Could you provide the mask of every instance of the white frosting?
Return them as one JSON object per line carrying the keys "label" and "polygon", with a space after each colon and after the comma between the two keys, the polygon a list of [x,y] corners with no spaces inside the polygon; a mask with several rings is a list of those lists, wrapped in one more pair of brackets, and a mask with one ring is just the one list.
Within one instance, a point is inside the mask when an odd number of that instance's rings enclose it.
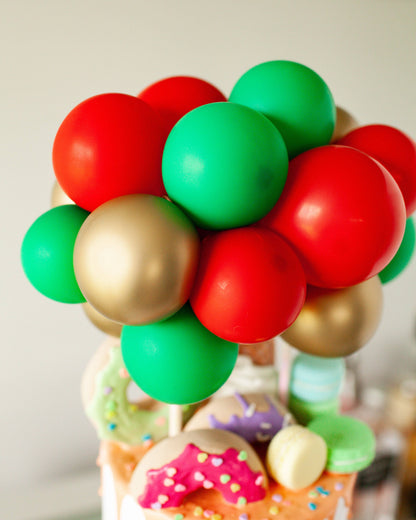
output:
{"label": "white frosting", "polygon": [[145,520],[145,516],[142,509],[139,505],[134,499],[131,495],[126,495],[123,499],[120,512],[120,520]]}
{"label": "white frosting", "polygon": [[118,520],[118,515],[117,498],[113,474],[111,468],[108,464],[104,464],[102,467],[101,477],[102,481],[102,520]]}
{"label": "white frosting", "polygon": [[234,395],[236,392],[241,394],[252,393],[261,393],[277,395],[278,391],[278,373],[276,369],[273,365],[268,365],[262,366],[254,365],[252,360],[249,356],[243,355],[239,355],[235,366],[228,380],[218,391],[215,395],[219,397]]}
{"label": "white frosting", "polygon": [[344,497],[340,497],[338,501],[337,507],[335,513],[333,517],[333,520],[348,520],[349,516],[349,509],[346,505]]}

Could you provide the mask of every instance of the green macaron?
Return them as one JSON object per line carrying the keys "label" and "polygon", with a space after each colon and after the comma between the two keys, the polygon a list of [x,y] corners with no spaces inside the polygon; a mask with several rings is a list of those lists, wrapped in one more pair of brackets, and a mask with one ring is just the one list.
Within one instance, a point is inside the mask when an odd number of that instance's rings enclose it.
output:
{"label": "green macaron", "polygon": [[371,429],[363,422],[349,416],[333,415],[326,415],[315,419],[308,424],[307,428],[319,435],[325,440],[328,449],[327,470],[334,473],[351,473],[359,471],[370,465],[375,456],[375,436]]}
{"label": "green macaron", "polygon": [[327,400],[320,402],[307,402],[296,397],[290,393],[288,405],[290,411],[301,425],[306,425],[311,421],[318,417],[326,415],[334,415],[338,414],[340,405],[338,398]]}

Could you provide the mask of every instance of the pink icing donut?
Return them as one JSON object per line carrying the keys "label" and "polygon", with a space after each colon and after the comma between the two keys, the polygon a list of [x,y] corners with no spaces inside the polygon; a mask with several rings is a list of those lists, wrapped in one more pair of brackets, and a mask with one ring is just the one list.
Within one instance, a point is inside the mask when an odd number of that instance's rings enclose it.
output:
{"label": "pink icing donut", "polygon": [[130,492],[142,507],[155,510],[170,507],[178,507],[186,496],[198,489],[215,489],[219,491],[226,502],[238,505],[243,505],[264,499],[267,487],[267,478],[265,470],[256,453],[244,439],[228,431],[210,429],[184,432],[174,437],[168,438],[155,445],[141,460],[134,471],[130,484]]}

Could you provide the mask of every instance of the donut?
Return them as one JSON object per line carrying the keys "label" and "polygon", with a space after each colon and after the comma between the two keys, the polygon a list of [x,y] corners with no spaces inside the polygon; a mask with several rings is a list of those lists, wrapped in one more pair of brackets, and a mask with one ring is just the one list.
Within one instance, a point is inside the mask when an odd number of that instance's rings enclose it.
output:
{"label": "donut", "polygon": [[[90,361],[84,374],[82,381],[81,393],[85,412],[95,427],[100,439],[124,443],[129,445],[150,444],[157,442],[168,435],[168,406],[148,397],[137,403],[130,403],[127,397],[127,391],[131,379],[124,365],[121,353],[119,338],[109,337],[101,346]],[[188,417],[192,407],[185,407],[184,420]]]}
{"label": "donut", "polygon": [[219,491],[226,502],[235,505],[243,505],[264,499],[267,487],[267,476],[263,465],[253,448],[242,438],[228,431],[208,429],[183,432],[173,437],[166,438],[148,451],[137,465],[130,482],[129,491],[142,508],[156,510],[180,506],[187,496],[199,489]]}
{"label": "donut", "polygon": [[272,396],[260,393],[240,394],[236,392],[233,396],[214,398],[191,417],[184,430],[189,431],[200,429],[213,428],[230,431],[242,437],[249,443],[265,442],[270,441],[275,434],[284,427],[295,422],[289,412]]}

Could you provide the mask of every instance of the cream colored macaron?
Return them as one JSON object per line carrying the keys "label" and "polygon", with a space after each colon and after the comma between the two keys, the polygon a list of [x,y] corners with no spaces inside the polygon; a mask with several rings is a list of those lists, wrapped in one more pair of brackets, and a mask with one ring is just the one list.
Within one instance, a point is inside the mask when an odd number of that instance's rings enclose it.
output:
{"label": "cream colored macaron", "polygon": [[327,456],[327,447],[325,441],[318,435],[299,425],[293,425],[285,428],[277,433],[272,440],[267,451],[266,463],[267,469],[270,475],[275,481],[288,488],[295,491],[302,489],[314,483],[319,477],[325,468]]}

